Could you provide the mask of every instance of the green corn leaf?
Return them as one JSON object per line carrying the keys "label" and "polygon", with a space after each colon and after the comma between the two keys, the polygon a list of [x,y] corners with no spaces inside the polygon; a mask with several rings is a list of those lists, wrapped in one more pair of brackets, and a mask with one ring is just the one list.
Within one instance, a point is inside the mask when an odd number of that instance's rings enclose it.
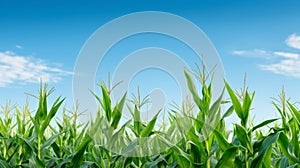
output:
{"label": "green corn leaf", "polygon": [[275,118],[277,119],[272,119],[266,120],[259,124],[255,126],[251,129],[251,132],[255,131],[257,129],[269,124],[273,122],[278,120],[280,118]]}
{"label": "green corn leaf", "polygon": [[278,139],[281,132],[276,132],[278,133],[272,134],[270,135],[265,138],[262,143],[259,150],[258,154],[254,159],[252,162],[251,167],[253,168],[260,167],[264,164],[271,166],[271,158],[270,151],[273,143],[275,143]]}
{"label": "green corn leaf", "polygon": [[145,168],[156,168],[159,164],[159,163],[163,162],[167,163],[166,162],[165,158],[161,155],[160,154],[157,158],[150,162],[148,162],[145,164]]}
{"label": "green corn leaf", "polygon": [[252,153],[253,153],[253,150],[250,138],[249,137],[246,130],[242,126],[235,124],[235,127],[234,132],[240,142],[242,146],[246,148]]}
{"label": "green corn leaf", "polygon": [[201,110],[205,112],[206,115],[208,112],[209,107],[211,102],[212,93],[211,92],[211,82],[208,88],[206,85],[203,85],[202,88],[202,102],[201,100],[202,105],[200,109]]}
{"label": "green corn leaf", "polygon": [[209,110],[209,115],[210,117],[209,118],[213,117],[214,115],[215,117],[220,108],[220,104],[221,105],[224,92],[224,89],[219,97],[212,106]]}
{"label": "green corn leaf", "polygon": [[205,136],[209,136],[208,134],[213,130],[209,128],[206,126],[209,125],[209,126],[214,128],[220,123],[221,119],[220,114],[221,116],[221,105],[223,97],[224,91],[224,89],[219,97],[214,103],[209,110],[208,114],[206,118],[206,125],[204,126],[206,130]]}
{"label": "green corn leaf", "polygon": [[9,164],[4,160],[0,160],[0,168],[11,168],[11,166],[9,166]]}
{"label": "green corn leaf", "polygon": [[60,100],[60,96],[54,103],[49,113],[46,117],[44,121],[41,126],[40,131],[40,135],[42,135],[47,127],[48,127],[51,120],[55,115],[58,111],[58,110],[63,102],[64,102],[65,99]]}
{"label": "green corn leaf", "polygon": [[286,128],[287,126],[286,119],[286,115],[284,113],[275,102],[272,102],[272,103],[279,113],[280,113],[283,127]]}
{"label": "green corn leaf", "polygon": [[28,148],[29,149],[31,150],[26,152],[30,153],[37,153],[37,149],[35,145],[33,145],[31,141],[25,138],[19,136],[18,138],[20,138]]}
{"label": "green corn leaf", "polygon": [[235,163],[234,164],[238,148],[236,147],[231,147],[229,148],[224,152],[222,156],[218,162],[216,166],[216,168],[230,168],[234,167]]}
{"label": "green corn leaf", "polygon": [[176,157],[176,161],[180,168],[181,167],[192,168],[192,160],[190,156],[179,148],[175,146],[174,145],[173,150],[175,152],[174,155],[175,159]]}
{"label": "green corn leaf", "polygon": [[42,107],[42,113],[41,111],[42,115],[41,117],[43,121],[45,118],[46,118],[48,110],[47,100],[47,96],[48,98],[46,87],[47,89],[47,84],[46,86],[45,84],[43,93],[43,97],[42,100],[43,98],[42,104],[43,102]]}
{"label": "green corn leaf", "polygon": [[59,163],[60,164],[56,167],[60,168],[64,168],[69,166],[65,166],[72,161],[72,156],[69,156],[65,158]]}
{"label": "green corn leaf", "polygon": [[17,113],[16,117],[17,121],[18,133],[23,133],[25,131],[23,123],[21,119],[21,113],[17,107],[16,109],[16,113]]}
{"label": "green corn leaf", "polygon": [[96,167],[97,164],[94,162],[89,161],[85,161],[85,163],[84,161],[80,167],[81,168],[87,168]]}
{"label": "green corn leaf", "polygon": [[117,104],[113,111],[113,121],[111,125],[112,127],[116,129],[118,125],[121,118],[123,109],[126,99],[126,97],[127,93],[125,93],[120,102],[118,103],[120,104]]}
{"label": "green corn leaf", "polygon": [[139,155],[137,154],[139,154],[138,147],[138,141],[139,143],[138,139],[136,139],[132,141],[123,149],[122,150],[121,154],[125,156]]}
{"label": "green corn leaf", "polygon": [[57,137],[61,135],[63,133],[59,133],[55,134],[52,136],[45,142],[44,143],[41,147],[41,151],[45,150],[46,149],[50,146],[53,144],[51,143],[55,143],[54,142],[57,138]]}
{"label": "green corn leaf", "polygon": [[272,167],[273,162],[272,164],[273,159],[272,154],[273,156],[273,150],[271,146],[267,151],[265,155],[265,159],[263,165],[263,166],[267,168],[268,167]]}
{"label": "green corn leaf", "polygon": [[292,114],[296,120],[299,126],[300,126],[300,112],[295,108],[296,107],[291,104],[292,103],[287,102],[291,112],[292,112]]}
{"label": "green corn leaf", "polygon": [[225,82],[225,86],[230,97],[235,111],[236,111],[236,113],[241,120],[243,121],[244,119],[244,117],[241,104],[238,99],[234,92],[226,81]]}
{"label": "green corn leaf", "polygon": [[42,84],[40,84],[39,94],[38,101],[39,99],[38,104],[38,108],[35,115],[35,120],[40,121],[40,117],[41,118],[45,117],[42,115],[44,115],[43,111],[44,113],[43,106],[43,101],[44,101],[43,97],[43,93]]}
{"label": "green corn leaf", "polygon": [[226,151],[230,146],[231,148],[231,146],[226,139],[219,131],[215,130],[214,129],[214,134],[219,146],[220,147],[222,151]]}
{"label": "green corn leaf", "polygon": [[300,140],[298,134],[299,136],[299,126],[296,121],[294,118],[291,124],[291,127],[292,137],[291,141],[293,149],[293,151],[294,155],[300,157],[300,150],[299,152],[300,144]]}
{"label": "green corn leaf", "polygon": [[159,112],[158,112],[147,125],[142,131],[140,135],[140,137],[147,137],[151,134],[156,122],[157,118],[159,114]]}
{"label": "green corn leaf", "polygon": [[279,163],[278,167],[283,168],[287,168],[289,165],[289,161],[286,157],[282,157],[282,158]]}
{"label": "green corn leaf", "polygon": [[86,150],[89,144],[92,140],[90,137],[91,136],[86,135],[79,147],[76,150],[76,152],[72,159],[71,164],[72,162],[71,167],[78,168],[80,167],[84,159],[84,153]]}
{"label": "green corn leaf", "polygon": [[40,133],[40,126],[36,119],[31,116],[30,117],[30,118],[34,126],[35,131],[38,136]]}
{"label": "green corn leaf", "polygon": [[133,161],[132,157],[126,157],[124,162],[123,163],[123,167],[122,165],[123,168],[132,167],[130,165]]}
{"label": "green corn leaf", "polygon": [[104,85],[101,85],[101,86],[103,101],[100,102],[102,102],[102,106],[105,112],[107,120],[110,122],[112,113],[111,104],[111,100],[109,96],[109,94],[107,90]]}
{"label": "green corn leaf", "polygon": [[36,156],[34,156],[34,161],[35,161],[34,165],[35,163],[35,167],[40,168],[44,168],[45,166],[45,160],[41,159]]}
{"label": "green corn leaf", "polygon": [[184,72],[186,79],[189,90],[191,93],[193,97],[194,101],[197,105],[200,110],[202,106],[200,97],[198,95],[196,88],[192,79],[187,70],[184,70]]}
{"label": "green corn leaf", "polygon": [[278,139],[278,143],[282,152],[288,160],[292,162],[293,163],[298,163],[299,161],[299,159],[297,158],[290,152],[289,147],[290,142],[289,141],[287,136],[282,132],[281,132]]}
{"label": "green corn leaf", "polygon": [[61,152],[60,148],[56,142],[53,142],[51,145],[52,148],[56,155],[56,157],[60,157]]}
{"label": "green corn leaf", "polygon": [[135,104],[133,116],[134,120],[134,128],[136,133],[139,134],[141,133],[143,127],[142,126],[140,114],[140,112]]}
{"label": "green corn leaf", "polygon": [[[98,130],[102,127],[100,126],[104,124],[103,123],[104,117],[97,117],[95,122],[93,123],[91,123],[89,130],[90,135],[92,135],[97,134],[95,133],[99,131]],[[82,135],[84,131],[82,131],[81,133]]]}
{"label": "green corn leaf", "polygon": [[224,114],[221,119],[223,120],[224,118],[228,117],[233,113],[234,109],[233,105],[229,107],[229,108]]}
{"label": "green corn leaf", "polygon": [[243,119],[244,124],[245,123],[247,123],[250,111],[250,109],[254,95],[256,94],[254,92],[251,98],[249,94],[247,90],[244,98],[242,109]]}
{"label": "green corn leaf", "polygon": [[204,152],[205,152],[205,146],[202,142],[201,144],[201,138],[197,135],[196,134],[194,129],[190,129],[186,136],[187,140],[189,140],[189,143],[195,144],[195,146],[196,146],[201,150]]}
{"label": "green corn leaf", "polygon": [[112,138],[109,138],[109,148],[112,149],[116,148],[116,144],[118,145],[116,142],[121,139],[124,134],[124,132],[126,128],[129,124],[131,121],[130,119],[129,121],[128,121],[124,124],[123,124],[121,128],[110,137]]}

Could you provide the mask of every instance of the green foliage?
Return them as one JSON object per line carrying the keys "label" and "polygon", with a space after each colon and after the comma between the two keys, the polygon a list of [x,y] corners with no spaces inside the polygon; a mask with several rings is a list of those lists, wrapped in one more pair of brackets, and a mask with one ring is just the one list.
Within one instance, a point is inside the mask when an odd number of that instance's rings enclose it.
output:
{"label": "green foliage", "polygon": [[[78,111],[78,104],[72,111],[61,107],[65,99],[58,97],[49,107],[48,98],[55,89],[48,90],[46,85],[41,85],[38,95],[34,96],[38,100],[37,109],[32,113],[27,104],[22,108],[15,106],[11,106],[8,101],[5,106],[1,106],[0,129],[0,168],[21,167],[76,167],[80,168],[113,167],[144,167],[148,168],[159,167],[215,167],[219,168],[230,167],[262,168],[271,167],[300,167],[300,113],[296,105],[285,99],[284,89],[277,100],[275,98],[272,103],[281,117],[267,120],[255,125],[249,121],[254,93],[249,93],[246,87],[239,93],[233,90],[225,80],[225,89],[214,102],[212,91],[212,73],[206,73],[204,63],[203,69],[196,71],[184,70],[186,81],[191,94],[191,99],[187,99],[181,106],[175,105],[170,110],[162,109],[147,122],[141,121],[141,113],[144,106],[149,103],[149,97],[141,98],[140,90],[129,100],[126,92],[119,101],[112,101],[111,93],[116,86],[111,87],[109,82],[107,87],[104,83],[99,85],[101,94],[92,93],[99,104],[97,115],[88,123],[81,123],[77,121],[82,112]],[[226,118],[236,114],[240,123],[233,123],[233,130],[227,130],[225,122]],[[158,125],[158,118],[165,110],[169,115],[167,125]],[[125,108],[129,110],[132,116],[132,120],[126,120],[122,119]],[[226,92],[229,96],[230,100],[223,99]],[[196,78],[202,87],[197,89],[198,84],[194,81]],[[223,110],[223,104],[227,104],[228,109]],[[62,116],[56,117],[58,113]]]}

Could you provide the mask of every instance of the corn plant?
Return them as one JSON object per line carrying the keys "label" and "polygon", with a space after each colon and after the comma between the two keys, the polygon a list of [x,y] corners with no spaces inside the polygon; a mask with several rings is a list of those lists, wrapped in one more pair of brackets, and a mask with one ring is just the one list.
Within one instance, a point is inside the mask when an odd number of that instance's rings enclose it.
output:
{"label": "corn plant", "polygon": [[[228,82],[224,80],[225,86],[224,91],[213,101],[213,92],[212,87],[213,73],[206,70],[203,62],[202,69],[197,65],[197,71],[185,70],[184,74],[191,95],[180,105],[174,105],[169,109],[163,109],[159,111],[148,121],[141,121],[142,108],[149,103],[149,97],[141,97],[140,90],[129,99],[126,92],[119,100],[113,101],[111,94],[118,84],[111,86],[108,79],[108,85],[102,82],[99,86],[101,93],[91,92],[99,106],[95,116],[87,123],[78,123],[78,116],[88,112],[78,111],[81,102],[78,102],[72,110],[62,107],[65,99],[59,97],[50,104],[48,99],[55,89],[48,89],[46,84],[41,86],[37,95],[30,95],[37,99],[37,110],[31,109],[28,101],[24,106],[12,105],[8,102],[0,108],[0,168],[21,167],[73,167],[77,168],[136,167],[150,168],[155,167],[206,167],[214,167],[218,168],[229,167],[259,168],[271,167],[280,168],[289,167],[300,168],[300,114],[297,103],[292,103],[291,99],[286,99],[284,88],[278,98],[271,101],[280,118],[266,120],[256,125],[250,120],[252,113],[252,103],[256,92],[251,93],[246,86],[239,92],[232,89]],[[238,123],[233,123],[233,130],[226,128],[226,118],[235,114],[238,118]],[[162,110],[169,120],[160,126],[157,122]],[[131,112],[132,120],[126,120],[123,113],[126,108]],[[227,105],[228,109],[222,110],[223,103]],[[225,93],[229,95],[229,99],[224,98]],[[197,88],[198,83],[201,87]]]}

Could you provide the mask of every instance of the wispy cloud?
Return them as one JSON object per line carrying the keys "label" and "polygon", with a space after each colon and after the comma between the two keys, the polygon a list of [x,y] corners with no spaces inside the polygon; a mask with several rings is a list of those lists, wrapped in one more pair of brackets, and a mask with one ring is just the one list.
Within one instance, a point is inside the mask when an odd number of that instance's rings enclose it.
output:
{"label": "wispy cloud", "polygon": [[[271,59],[273,60],[271,61],[276,63],[268,64],[259,64],[258,66],[261,70],[268,71],[272,72],[273,73],[282,75],[295,77],[300,78],[300,54],[296,52],[274,51],[270,51],[258,49],[255,49],[251,50],[236,50],[231,53],[234,55],[254,57],[258,57],[267,59]],[[296,49],[300,49],[300,37],[295,34],[292,34],[288,36],[288,37],[285,41],[286,45],[292,48]]]}
{"label": "wispy cloud", "polygon": [[288,46],[293,48],[300,49],[300,36],[295,35],[297,34],[292,34],[285,40],[287,41],[285,41]]}
{"label": "wispy cloud", "polygon": [[299,58],[299,54],[295,53],[286,52],[282,52],[278,51],[279,52],[273,52],[274,55],[285,58],[290,59],[298,59]]}
{"label": "wispy cloud", "polygon": [[235,55],[242,55],[240,56],[245,55],[249,54],[247,50],[236,50],[232,51],[232,54]]}
{"label": "wispy cloud", "polygon": [[261,49],[255,49],[251,50],[236,50],[232,51],[233,56],[234,55],[243,56],[252,57],[256,57],[268,59],[272,56],[271,52]]}
{"label": "wispy cloud", "polygon": [[10,51],[5,51],[7,52],[0,52],[0,87],[5,87],[9,85],[9,84],[22,83],[38,83],[42,78],[43,82],[57,82],[61,80],[63,76],[70,75],[73,73],[60,69],[59,67],[51,66],[44,61],[43,60],[30,57],[22,56],[16,54]]}
{"label": "wispy cloud", "polygon": [[277,74],[288,76],[296,77],[299,78],[300,76],[300,60],[288,59],[287,60],[283,60],[278,63],[265,65],[259,65],[259,67],[263,70],[269,71],[274,73]]}
{"label": "wispy cloud", "polygon": [[15,47],[19,49],[20,49],[24,48],[20,45],[16,45]]}

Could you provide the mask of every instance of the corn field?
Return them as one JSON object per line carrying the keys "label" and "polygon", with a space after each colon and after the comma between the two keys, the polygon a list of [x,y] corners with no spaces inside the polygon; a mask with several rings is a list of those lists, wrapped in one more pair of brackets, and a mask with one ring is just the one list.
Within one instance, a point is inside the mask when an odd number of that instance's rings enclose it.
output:
{"label": "corn field", "polygon": [[[119,167],[160,167],[173,168],[180,167],[187,168],[191,167],[221,168],[225,167],[252,168],[288,167],[300,168],[300,113],[295,104],[286,99],[283,90],[278,99],[273,101],[274,109],[282,117],[266,120],[255,126],[249,119],[252,104],[255,94],[248,91],[247,87],[238,92],[225,81],[225,87],[222,94],[213,102],[212,97],[212,78],[203,71],[196,72],[185,69],[184,73],[191,97],[189,101],[165,110],[168,114],[168,124],[159,127],[157,123],[159,112],[147,122],[142,121],[140,114],[144,105],[148,103],[148,98],[141,99],[140,95],[130,97],[125,94],[120,100],[113,102],[110,95],[114,87],[106,86],[103,82],[99,86],[101,94],[91,92],[99,104],[99,109],[96,116],[89,123],[80,123],[77,118],[81,114],[77,106],[72,110],[68,110],[63,107],[65,99],[60,97],[50,104],[47,100],[55,89],[47,89],[47,85],[41,84],[38,95],[32,95],[38,100],[38,109],[30,109],[28,104],[22,107],[12,106],[8,103],[1,108],[0,129],[0,168],[19,167],[73,167],[77,168],[96,167],[110,168]],[[237,115],[239,122],[233,124],[233,130],[226,128],[225,119],[232,115]],[[132,120],[122,122],[122,112],[126,107],[131,112]],[[191,127],[186,127],[185,123],[190,123]],[[202,88],[196,88],[200,82]],[[225,99],[225,94],[229,95],[229,99]],[[57,117],[58,113],[62,114],[62,117]],[[191,113],[193,108],[197,113]]]}

